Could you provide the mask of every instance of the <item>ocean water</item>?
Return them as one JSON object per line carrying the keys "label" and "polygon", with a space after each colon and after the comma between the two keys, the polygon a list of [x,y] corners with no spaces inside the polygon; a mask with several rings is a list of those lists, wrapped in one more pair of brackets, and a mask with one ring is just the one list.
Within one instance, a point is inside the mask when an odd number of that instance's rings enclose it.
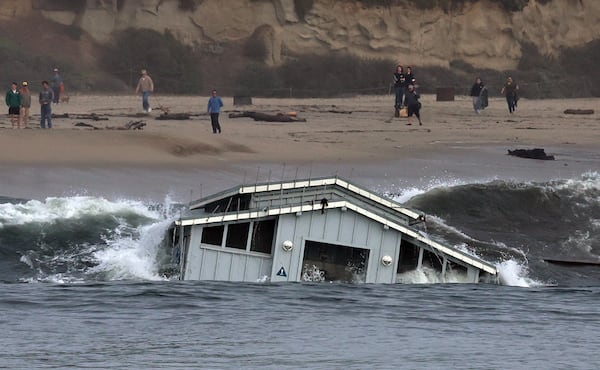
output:
{"label": "ocean water", "polygon": [[428,234],[496,264],[501,272],[501,285],[439,284],[428,273],[403,277],[408,284],[383,285],[320,283],[274,284],[270,283],[182,282],[162,274],[171,257],[161,243],[180,206],[168,198],[161,204],[79,195],[30,200],[0,197],[0,333],[0,367],[15,369],[42,368],[228,368],[392,369],[488,368],[497,369],[599,369],[600,266],[562,266],[544,262],[544,258],[598,259],[600,254],[600,173],[588,172],[577,177],[541,182],[501,181],[441,184],[421,189],[389,187],[380,192],[427,213]]}

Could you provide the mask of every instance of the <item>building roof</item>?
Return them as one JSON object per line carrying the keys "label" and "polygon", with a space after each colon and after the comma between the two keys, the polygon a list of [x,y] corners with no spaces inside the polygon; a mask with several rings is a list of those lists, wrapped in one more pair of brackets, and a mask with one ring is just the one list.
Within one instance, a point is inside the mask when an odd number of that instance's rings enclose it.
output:
{"label": "building roof", "polygon": [[422,219],[423,214],[402,206],[401,204],[392,200],[378,195],[370,191],[353,184],[346,180],[336,177],[333,178],[324,178],[297,180],[282,182],[275,182],[250,185],[240,185],[198,200],[192,202],[190,206],[190,210],[198,209],[215,201],[239,194],[254,194],[268,192],[280,192],[286,190],[317,188],[325,186],[336,186],[347,191],[355,197],[369,200],[394,211],[398,212],[411,219],[416,220]]}

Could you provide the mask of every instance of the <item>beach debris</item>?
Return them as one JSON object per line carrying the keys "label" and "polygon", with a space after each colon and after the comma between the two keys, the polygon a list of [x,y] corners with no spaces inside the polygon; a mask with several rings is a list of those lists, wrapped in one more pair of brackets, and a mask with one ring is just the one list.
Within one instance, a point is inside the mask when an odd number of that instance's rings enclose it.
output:
{"label": "beach debris", "polygon": [[543,160],[555,160],[554,156],[546,154],[543,148],[536,148],[534,149],[522,149],[508,150],[508,155],[516,156],[521,158],[525,158]]}
{"label": "beach debris", "polygon": [[188,113],[170,113],[166,112],[156,117],[157,120],[189,120],[191,115]]}
{"label": "beach debris", "polygon": [[91,128],[95,130],[100,130],[101,128],[94,126],[94,125],[83,122],[78,122],[73,125],[76,127],[80,127]]}
{"label": "beach debris", "polygon": [[164,105],[159,105],[159,106],[154,108],[154,110],[159,110],[166,114],[170,113],[170,107],[162,106]]}
{"label": "beach debris", "polygon": [[104,129],[109,130],[142,130],[145,125],[146,127],[146,122],[139,120],[141,121],[130,121],[126,124],[122,126],[114,127],[113,126],[99,127],[83,122],[78,122],[74,124],[75,127],[90,128],[94,130],[100,130]]}
{"label": "beach debris", "polygon": [[95,113],[87,114],[73,114],[66,113],[62,114],[52,114],[52,118],[61,118],[82,119],[87,119],[96,121],[107,120],[108,120],[108,117],[102,116]]}
{"label": "beach debris", "polygon": [[299,118],[282,113],[271,114],[249,111],[244,112],[236,113],[230,113],[228,117],[231,118],[240,118],[247,117],[252,118],[256,121],[277,122],[306,122],[306,119]]}
{"label": "beach debris", "polygon": [[589,115],[594,114],[594,110],[592,109],[565,109],[564,114],[584,115]]}
{"label": "beach debris", "polygon": [[121,128],[119,128],[117,129],[124,130],[142,130],[145,125],[146,127],[146,125],[145,121],[140,121],[142,120],[138,121],[131,121],[126,124]]}

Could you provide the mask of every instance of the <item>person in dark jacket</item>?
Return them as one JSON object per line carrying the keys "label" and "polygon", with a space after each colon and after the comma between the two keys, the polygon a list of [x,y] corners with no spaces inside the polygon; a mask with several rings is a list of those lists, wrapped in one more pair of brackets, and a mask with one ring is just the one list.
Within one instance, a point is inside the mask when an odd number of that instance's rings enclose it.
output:
{"label": "person in dark jacket", "polygon": [[12,81],[11,89],[7,91],[5,100],[6,104],[9,108],[8,113],[10,117],[11,125],[14,130],[15,126],[15,123],[17,123],[19,128],[21,128],[20,124],[19,115],[21,103],[21,98],[19,90],[17,88],[17,83]]}
{"label": "person in dark jacket", "polygon": [[407,119],[407,125],[412,125],[412,119],[413,113],[417,118],[420,126],[422,124],[420,114],[421,103],[419,101],[420,96],[415,90],[413,85],[409,85],[408,90],[405,97],[405,104],[407,107],[408,118]]}
{"label": "person in dark jacket", "polygon": [[45,130],[46,126],[45,123],[47,121],[48,128],[52,128],[51,114],[51,104],[54,98],[54,94],[52,89],[50,89],[48,82],[44,80],[42,83],[42,89],[39,94],[39,101],[41,108],[41,114],[40,127]]}
{"label": "person in dark jacket", "polygon": [[406,84],[415,86],[416,82],[416,78],[412,71],[412,67],[410,66],[409,65],[406,69],[406,75],[405,73],[406,80]]}
{"label": "person in dark jacket", "polygon": [[476,80],[471,89],[470,95],[472,98],[473,104],[473,108],[476,114],[480,114],[481,110],[483,109],[482,104],[482,93],[485,87],[485,86],[482,81],[481,78],[477,77]]}
{"label": "person in dark jacket", "polygon": [[54,68],[53,73],[54,71],[54,74],[51,80],[52,82],[52,86],[51,86],[53,93],[53,102],[58,105],[61,92],[61,89],[64,88],[63,80],[59,73],[59,72],[58,68]]}
{"label": "person in dark jacket", "polygon": [[510,115],[513,114],[516,108],[517,104],[518,97],[517,96],[517,92],[519,88],[518,84],[513,81],[512,77],[508,77],[506,82],[501,90],[501,94],[505,95]]}
{"label": "person in dark jacket", "polygon": [[397,65],[395,73],[393,74],[393,78],[395,94],[395,105],[394,105],[396,113],[397,118],[399,114],[399,110],[402,106],[406,87],[406,80],[402,65]]}

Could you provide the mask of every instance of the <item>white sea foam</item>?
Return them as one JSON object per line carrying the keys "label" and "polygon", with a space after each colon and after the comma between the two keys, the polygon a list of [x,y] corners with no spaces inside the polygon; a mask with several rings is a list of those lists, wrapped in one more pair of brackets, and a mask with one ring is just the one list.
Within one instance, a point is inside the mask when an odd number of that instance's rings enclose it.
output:
{"label": "white sea foam", "polygon": [[149,210],[148,206],[139,201],[127,200],[110,201],[104,198],[91,197],[87,196],[76,196],[74,197],[51,197],[47,198],[43,201],[33,200],[20,204],[5,203],[0,205],[0,227],[7,225],[20,225],[30,223],[49,223],[59,219],[69,219],[89,215],[128,213],[133,213],[150,218],[156,218],[160,216],[156,211]]}
{"label": "white sea foam", "polygon": [[[153,280],[165,279],[159,275],[160,261],[157,260],[161,243],[172,220],[172,203],[168,195],[163,205],[151,206],[135,200],[117,200],[113,201],[98,197],[82,196],[72,197],[50,197],[43,201],[33,200],[20,204],[0,203],[0,227],[11,225],[24,225],[30,223],[51,223],[59,220],[72,219],[106,214],[114,217],[119,223],[115,230],[107,230],[103,245],[79,245],[74,248],[65,245],[63,250],[58,250],[53,258],[73,267],[80,258],[90,259],[96,262],[96,266],[86,269],[83,274],[97,274],[108,280],[134,279]],[[43,271],[43,265],[52,261],[32,261],[33,256],[23,255],[19,260],[33,269],[36,276],[30,280],[59,283],[72,283],[84,280],[79,271],[63,272],[54,274]],[[148,219],[149,224],[136,227],[130,226],[126,220],[130,216],[138,216]]]}
{"label": "white sea foam", "polygon": [[[166,219],[152,224],[138,227],[136,233],[132,234],[126,233],[117,233],[113,239],[107,240],[107,247],[93,253],[94,258],[99,262],[98,265],[90,269],[87,273],[96,274],[100,273],[104,275],[106,279],[111,280],[141,279],[146,280],[166,280],[166,278],[159,275],[159,261],[157,261],[159,247],[172,220]],[[136,238],[135,234],[140,234]]]}
{"label": "white sea foam", "polygon": [[507,286],[526,287],[535,287],[548,285],[532,279],[528,276],[529,272],[527,265],[521,262],[511,259],[500,263],[496,266],[499,272],[500,283]]}
{"label": "white sea foam", "polygon": [[415,269],[402,273],[396,274],[396,282],[404,284],[429,284],[452,283],[469,283],[469,281],[466,274],[458,271],[447,271],[443,276],[441,272],[427,266],[424,266],[420,269]]}

